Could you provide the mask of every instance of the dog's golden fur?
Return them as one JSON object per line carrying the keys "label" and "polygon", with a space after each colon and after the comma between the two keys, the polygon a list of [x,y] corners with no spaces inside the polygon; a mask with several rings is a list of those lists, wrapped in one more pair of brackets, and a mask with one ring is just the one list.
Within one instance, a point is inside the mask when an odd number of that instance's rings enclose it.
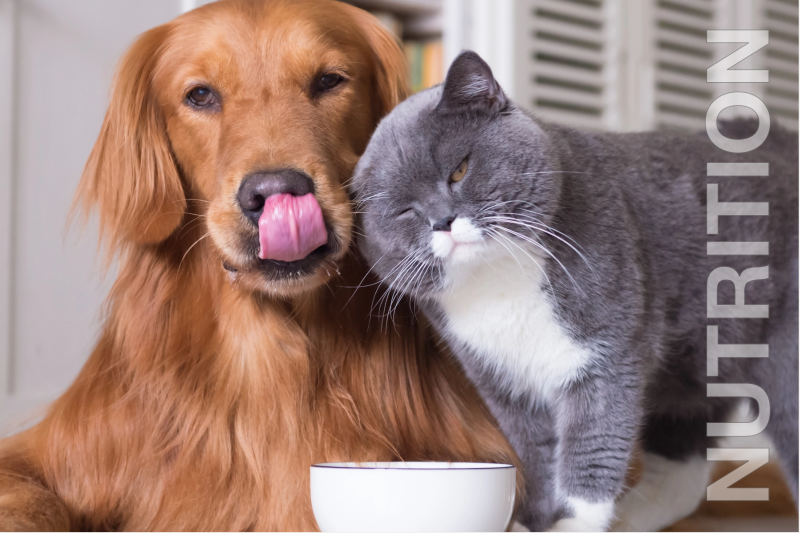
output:
{"label": "dog's golden fur", "polygon": [[[119,275],[108,298],[105,322],[98,343],[77,379],[37,426],[0,443],[0,529],[316,530],[309,499],[309,465],[320,461],[413,459],[512,462],[516,457],[458,367],[429,340],[404,303],[387,332],[368,320],[372,302],[382,296],[361,259],[352,250],[352,208],[344,186],[377,121],[406,94],[403,56],[398,46],[370,15],[349,6],[326,0],[224,0],[198,9],[142,35],[121,60],[104,124],[81,181],[77,199],[84,211],[98,211],[104,243],[119,260]],[[297,276],[273,276],[250,255],[255,230],[237,209],[235,196],[242,179],[255,170],[289,167],[313,177],[316,195],[337,244],[313,272]],[[221,101],[217,111],[199,111],[186,104],[186,94],[196,83],[213,87]],[[308,90],[320,72],[332,70],[344,76],[341,86],[321,97]]]}

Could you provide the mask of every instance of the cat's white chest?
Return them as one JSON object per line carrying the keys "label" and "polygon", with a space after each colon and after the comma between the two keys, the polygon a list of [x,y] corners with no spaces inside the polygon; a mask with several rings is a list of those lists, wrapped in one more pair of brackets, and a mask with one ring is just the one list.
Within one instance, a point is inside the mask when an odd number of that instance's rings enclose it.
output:
{"label": "cat's white chest", "polygon": [[536,401],[551,402],[564,387],[580,376],[591,360],[591,353],[571,339],[561,324],[541,287],[544,276],[532,261],[524,256],[515,258],[510,255],[495,256],[489,263],[472,265],[467,273],[454,268],[447,275],[455,280],[451,290],[440,296],[439,301],[445,313],[449,334],[475,351],[489,370],[493,368],[510,393]]}

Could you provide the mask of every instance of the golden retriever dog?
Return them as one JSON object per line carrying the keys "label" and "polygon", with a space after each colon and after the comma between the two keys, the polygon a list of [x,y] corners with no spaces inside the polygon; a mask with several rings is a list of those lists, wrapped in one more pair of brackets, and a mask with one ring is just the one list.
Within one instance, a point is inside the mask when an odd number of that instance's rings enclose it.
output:
{"label": "golden retriever dog", "polygon": [[117,257],[120,272],[110,293],[101,336],[78,378],[38,425],[0,443],[0,529],[255,530],[316,530],[309,497],[309,465],[324,461],[427,460],[514,462],[515,455],[462,373],[413,320],[413,312],[403,301],[388,331],[370,318],[371,309],[384,295],[353,248],[353,207],[344,186],[378,121],[407,94],[403,56],[394,39],[367,12],[330,0],[223,0],[198,9],[143,34],[120,60],[109,108],[76,195],[82,212],[97,212],[108,257]]}

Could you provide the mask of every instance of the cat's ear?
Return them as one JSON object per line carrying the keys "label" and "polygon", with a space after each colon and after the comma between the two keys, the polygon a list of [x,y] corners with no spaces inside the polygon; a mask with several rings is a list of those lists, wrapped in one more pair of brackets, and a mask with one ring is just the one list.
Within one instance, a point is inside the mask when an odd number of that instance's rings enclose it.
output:
{"label": "cat's ear", "polygon": [[508,99],[493,75],[490,67],[478,54],[472,51],[463,51],[454,61],[448,71],[444,85],[442,96],[437,108],[445,110],[455,110],[465,108],[481,108],[491,111],[500,111],[508,105]]}

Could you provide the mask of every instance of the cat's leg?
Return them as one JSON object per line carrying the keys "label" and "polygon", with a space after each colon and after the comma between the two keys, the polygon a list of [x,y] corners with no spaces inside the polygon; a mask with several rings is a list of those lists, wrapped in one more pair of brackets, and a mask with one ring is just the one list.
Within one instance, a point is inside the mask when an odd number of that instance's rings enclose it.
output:
{"label": "cat's leg", "polygon": [[670,415],[651,417],[646,422],[641,441],[644,452],[642,459],[643,470],[639,483],[630,489],[617,504],[614,531],[658,531],[691,514],[705,498],[713,463],[706,460],[706,448],[709,444],[706,434],[707,417],[699,416],[692,418]]}
{"label": "cat's leg", "polygon": [[634,371],[624,375],[587,377],[569,387],[557,402],[556,423],[558,442],[557,450],[556,491],[567,510],[566,516],[552,525],[552,531],[606,531],[613,520],[615,500],[622,489],[636,439],[641,410],[641,393]]}
{"label": "cat's leg", "polygon": [[563,515],[563,507],[556,498],[555,489],[555,449],[557,440],[553,417],[550,409],[543,405],[532,405],[530,398],[511,397],[502,383],[498,383],[495,375],[486,371],[477,357],[461,350],[457,354],[464,370],[481,395],[505,436],[516,452],[524,467],[523,475],[525,482],[524,499],[518,503],[516,522],[533,531],[544,531],[558,518]]}
{"label": "cat's leg", "polygon": [[518,427],[508,433],[510,441],[519,455],[525,466],[526,492],[526,500],[521,509],[519,520],[533,531],[543,531],[563,512],[555,495],[555,453],[556,441],[555,430],[550,415],[542,408],[531,411],[528,415],[518,419]]}
{"label": "cat's leg", "polygon": [[556,436],[551,414],[544,408],[531,408],[524,400],[514,400],[501,393],[496,394],[487,386],[478,384],[493,415],[524,465],[525,491],[525,500],[520,503],[517,521],[532,531],[543,531],[562,513],[555,496],[555,486],[554,481]]}

